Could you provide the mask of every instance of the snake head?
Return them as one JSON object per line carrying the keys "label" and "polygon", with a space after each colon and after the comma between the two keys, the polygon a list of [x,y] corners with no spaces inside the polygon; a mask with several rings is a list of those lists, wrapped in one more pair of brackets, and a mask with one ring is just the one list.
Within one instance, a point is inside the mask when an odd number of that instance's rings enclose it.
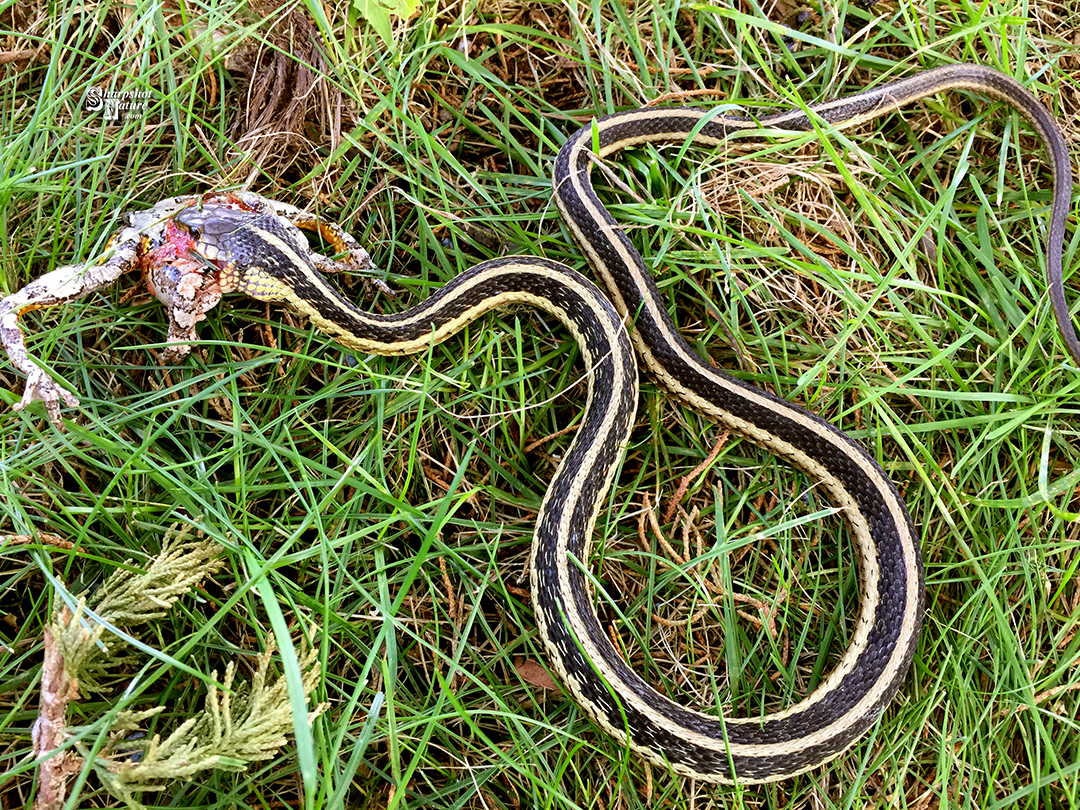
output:
{"label": "snake head", "polygon": [[207,203],[200,206],[191,206],[177,213],[173,221],[180,227],[184,229],[197,244],[198,251],[210,260],[226,260],[227,247],[231,237],[241,230],[246,223],[250,223],[254,216],[252,212],[221,204]]}

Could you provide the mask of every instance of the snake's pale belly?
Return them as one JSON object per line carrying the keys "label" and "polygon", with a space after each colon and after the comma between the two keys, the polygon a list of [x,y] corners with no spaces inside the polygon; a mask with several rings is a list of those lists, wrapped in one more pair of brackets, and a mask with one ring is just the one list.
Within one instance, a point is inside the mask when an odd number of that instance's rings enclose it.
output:
{"label": "snake's pale belly", "polygon": [[[450,337],[481,314],[503,304],[527,304],[548,311],[566,325],[581,348],[590,383],[584,417],[540,507],[531,558],[531,584],[537,623],[551,662],[578,703],[606,731],[644,757],[684,775],[715,782],[765,782],[789,777],[824,763],[847,749],[877,720],[904,680],[917,646],[924,607],[924,577],[918,537],[897,489],[865,449],[820,417],[717,370],[699,356],[680,335],[643,260],[595,194],[589,178],[594,146],[603,158],[629,146],[659,142],[718,144],[733,132],[751,129],[810,130],[818,118],[825,126],[846,127],[877,118],[929,94],[968,89],[1012,106],[1031,124],[1047,150],[1054,182],[1046,247],[1048,291],[1068,354],[1080,366],[1080,344],[1070,321],[1062,281],[1062,248],[1071,190],[1068,149],[1052,116],[1023,86],[994,69],[957,65],[928,71],[859,94],[754,120],[713,115],[705,109],[637,109],[603,118],[572,136],[558,153],[553,178],[555,201],[574,237],[607,290],[607,297],[574,270],[537,257],[512,257],[479,263],[407,313],[388,316],[367,314],[342,297],[319,273],[326,260],[309,252],[295,228],[331,228],[330,240],[355,256],[367,255],[345,234],[303,212],[250,195],[212,195],[163,201],[155,226],[133,216],[112,262],[100,266],[104,278],[140,252],[134,241],[153,233],[157,251],[176,245],[180,283],[203,270],[184,263],[197,258],[216,268],[206,297],[236,290],[261,300],[287,304],[340,343],[367,354],[411,354]],[[655,691],[627,666],[598,622],[583,567],[590,560],[593,529],[629,436],[637,401],[635,353],[647,372],[674,397],[794,465],[816,481],[847,521],[858,557],[861,599],[853,639],[835,667],[809,696],[786,710],[753,719],[708,715],[682,707]],[[71,275],[57,271],[53,282],[37,281],[0,303],[0,331],[14,362],[32,376],[24,402],[41,397],[57,421],[62,393],[29,362],[15,320],[25,310],[64,303],[89,291],[85,284],[71,294]],[[197,321],[211,304],[195,297],[186,302],[188,320]],[[159,297],[173,306],[174,293],[158,291]],[[179,339],[194,339],[188,326]]]}

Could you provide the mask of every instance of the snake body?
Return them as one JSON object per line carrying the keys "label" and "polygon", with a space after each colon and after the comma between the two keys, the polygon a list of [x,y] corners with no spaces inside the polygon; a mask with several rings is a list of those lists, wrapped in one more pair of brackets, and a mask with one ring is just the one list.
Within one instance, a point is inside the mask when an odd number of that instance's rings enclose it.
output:
{"label": "snake body", "polygon": [[[174,288],[187,291],[186,317],[192,326],[224,291],[288,305],[336,340],[360,352],[397,355],[421,352],[497,306],[525,303],[549,312],[565,324],[580,345],[589,383],[585,414],[540,506],[531,557],[531,585],[538,628],[551,662],[575,699],[603,729],[644,757],[688,776],[715,782],[765,782],[797,775],[842,753],[875,723],[901,685],[916,650],[924,607],[924,574],[917,533],[894,484],[866,450],[823,419],[712,367],[681,337],[643,260],[599,199],[588,177],[595,159],[644,143],[718,144],[733,133],[752,129],[787,130],[855,126],[936,92],[967,89],[1012,106],[1032,127],[1046,148],[1054,181],[1046,246],[1048,291],[1066,349],[1080,366],[1080,345],[1070,319],[1062,281],[1063,242],[1072,186],[1068,150],[1053,117],[1025,87],[995,70],[968,64],[934,69],[844,98],[754,119],[683,108],[639,109],[603,117],[569,138],[557,156],[553,178],[554,199],[570,231],[607,289],[607,297],[574,270],[541,258],[516,256],[479,263],[406,313],[390,315],[367,314],[339,294],[318,271],[334,264],[309,252],[295,228],[316,227],[353,258],[368,259],[351,237],[303,212],[247,193],[166,200],[146,216],[130,218],[115,258],[98,272],[104,285],[137,260],[148,233],[180,257],[158,297],[175,304]],[[711,715],[685,708],[657,692],[628,667],[598,622],[587,577],[593,530],[630,435],[637,399],[635,352],[650,375],[675,398],[794,465],[819,484],[847,520],[858,557],[861,600],[852,640],[837,664],[810,695],[783,711],[749,719]],[[17,365],[36,377],[23,400],[44,399],[55,422],[59,420],[59,397],[74,401],[30,363],[15,320],[25,310],[64,303],[94,288],[75,267],[58,270],[0,303],[0,335]],[[196,257],[214,270],[206,276]]]}
{"label": "snake body", "polygon": [[600,726],[644,756],[684,774],[712,781],[768,782],[803,772],[841,753],[871,727],[899,688],[915,653],[924,607],[924,575],[918,539],[905,506],[889,478],[864,449],[832,425],[797,406],[736,379],[709,364],[681,337],[643,260],[596,195],[589,180],[595,148],[601,158],[631,146],[660,142],[718,144],[735,132],[752,129],[807,131],[818,125],[844,128],[867,122],[936,92],[970,90],[1011,105],[1032,125],[1048,154],[1054,183],[1046,248],[1048,291],[1067,352],[1080,366],[1080,345],[1070,319],[1062,279],[1063,242],[1072,186],[1068,148],[1054,119],[1028,90],[1011,78],[987,67],[960,64],[930,70],[857,94],[756,119],[716,115],[706,109],[641,109],[610,115],[574,134],[557,154],[554,175],[555,200],[566,223],[615,304],[632,325],[632,339],[643,366],[663,388],[690,407],[736,431],[819,481],[848,520],[859,559],[861,603],[853,640],[835,668],[807,698],[782,712],[755,718],[719,718],[687,710],[654,691],[623,663],[581,598],[564,598],[584,587],[572,567],[557,584],[542,579],[534,594],[550,624],[556,624],[561,601],[575,606],[566,624],[574,626],[577,643],[568,650],[549,640],[548,651],[575,696]]}

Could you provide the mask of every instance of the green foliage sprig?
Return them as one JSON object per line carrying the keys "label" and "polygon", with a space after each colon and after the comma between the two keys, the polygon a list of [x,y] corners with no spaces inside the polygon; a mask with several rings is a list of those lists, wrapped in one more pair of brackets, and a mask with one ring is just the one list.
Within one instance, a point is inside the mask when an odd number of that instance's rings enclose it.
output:
{"label": "green foliage sprig", "polygon": [[[215,769],[235,772],[245,770],[250,763],[273,758],[286,742],[286,735],[292,728],[292,717],[285,677],[270,678],[269,667],[273,650],[271,645],[260,658],[256,672],[250,684],[235,683],[236,662],[227,664],[220,690],[214,683],[209,686],[205,710],[199,717],[188,720],[164,739],[158,734],[147,740],[128,740],[127,733],[140,727],[147,717],[160,711],[163,707],[144,712],[120,712],[107,753],[123,752],[124,761],[110,761],[103,756],[96,760],[98,774],[109,791],[132,807],[139,807],[135,793],[162,790],[167,779],[188,778],[201,771]],[[301,651],[300,668],[305,699],[317,686],[320,669],[316,649]],[[326,707],[322,703],[307,715],[311,723]]]}
{"label": "green foliage sprig", "polygon": [[[164,617],[178,599],[223,565],[218,556],[220,548],[211,541],[185,542],[183,531],[173,539],[167,538],[161,553],[151,560],[145,572],[128,567],[118,570],[91,596],[82,596],[75,611],[61,610],[53,620],[50,630],[69,677],[74,678],[80,693],[101,692],[100,676],[132,657],[126,654],[130,646],[123,637],[107,631],[111,628],[130,628]],[[86,615],[88,606],[93,616]]]}
{"label": "green foliage sprig", "polygon": [[[64,605],[46,629],[40,712],[33,734],[35,756],[40,759],[36,810],[56,810],[64,806],[67,777],[79,772],[88,761],[108,791],[132,808],[141,808],[136,796],[142,792],[162,790],[168,780],[187,778],[209,769],[241,772],[252,762],[273,758],[284,744],[293,724],[286,679],[270,675],[272,643],[261,657],[250,683],[236,681],[236,661],[228,663],[219,686],[216,671],[210,674],[205,710],[163,738],[159,733],[148,739],[131,739],[131,734],[166,707],[119,712],[110,730],[110,741],[96,756],[76,741],[77,757],[67,742],[66,719],[68,704],[90,692],[104,692],[103,682],[123,664],[135,659],[128,640],[116,632],[164,617],[179,598],[222,567],[217,544],[209,541],[187,542],[183,531],[166,539],[162,550],[143,571],[136,570],[130,561],[92,594],[81,596],[74,610]],[[305,700],[317,686],[320,670],[317,652],[301,644],[299,663]],[[325,709],[321,704],[307,715],[310,723]]]}

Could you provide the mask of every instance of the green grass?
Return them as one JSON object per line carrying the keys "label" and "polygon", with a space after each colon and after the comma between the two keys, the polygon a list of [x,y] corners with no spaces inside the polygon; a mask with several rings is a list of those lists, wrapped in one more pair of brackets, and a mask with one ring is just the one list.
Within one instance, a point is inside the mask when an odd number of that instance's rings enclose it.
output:
{"label": "green grass", "polygon": [[[685,334],[720,364],[827,417],[867,445],[901,487],[919,529],[927,565],[928,614],[912,674],[876,729],[842,758],[808,775],[767,787],[713,788],[649,769],[601,733],[560,691],[543,687],[524,665],[543,662],[525,575],[534,514],[583,406],[582,370],[570,337],[527,311],[497,312],[422,358],[355,357],[284,313],[232,298],[201,325],[202,346],[177,368],[158,367],[165,316],[129,276],[107,294],[26,319],[32,353],[76,388],[83,403],[61,433],[43,423],[41,408],[0,413],[0,534],[53,533],[77,544],[72,552],[34,544],[3,549],[0,678],[0,807],[20,807],[33,790],[31,746],[44,626],[64,599],[94,587],[126,560],[144,560],[174,524],[191,524],[220,544],[228,565],[210,584],[140,636],[150,653],[120,671],[111,691],[74,703],[68,720],[85,751],[103,743],[115,710],[168,706],[147,730],[164,734],[201,710],[210,672],[232,659],[252,661],[274,635],[287,660],[303,628],[316,625],[328,711],[272,759],[238,775],[209,773],[146,799],[180,807],[622,808],[1080,807],[1080,590],[1076,490],[1080,466],[1075,418],[1080,379],[1057,340],[1041,274],[1049,177],[1033,136],[1015,116],[962,95],[933,99],[873,126],[830,138],[742,139],[717,152],[649,149],[618,157],[611,168],[637,198],[605,189],[603,195],[644,255]],[[20,3],[0,11],[0,23],[20,49],[61,42],[0,75],[3,139],[0,185],[0,285],[9,293],[50,269],[101,254],[119,213],[173,195],[238,184],[339,220],[369,248],[397,297],[371,294],[360,279],[334,279],[364,306],[398,312],[480,259],[515,251],[584,265],[550,202],[550,165],[564,137],[591,117],[678,90],[716,90],[683,103],[809,103],[950,61],[979,61],[1023,78],[1077,137],[1076,4],[941,1],[864,10],[840,0],[823,27],[811,21],[789,51],[778,23],[751,0],[708,8],[596,2],[427,7],[397,30],[393,49],[362,29],[347,51],[344,24],[329,34],[330,82],[348,102],[339,146],[313,133],[293,161],[250,166],[239,159],[229,111],[242,98],[220,61],[241,39],[231,4],[187,6],[184,15],[104,4],[51,13]],[[810,480],[732,437],[661,530],[688,564],[674,563],[641,517],[646,497],[660,520],[680,482],[709,455],[721,432],[645,382],[633,441],[597,533],[598,611],[635,668],[670,696],[695,705],[751,714],[787,705],[819,682],[851,633],[859,595],[850,544]],[[89,84],[153,92],[146,116],[109,129],[81,105]],[[74,777],[72,807],[111,806],[94,775]],[[24,380],[1,365],[0,399],[15,402]],[[1075,217],[1066,238],[1066,273],[1078,261]]]}

